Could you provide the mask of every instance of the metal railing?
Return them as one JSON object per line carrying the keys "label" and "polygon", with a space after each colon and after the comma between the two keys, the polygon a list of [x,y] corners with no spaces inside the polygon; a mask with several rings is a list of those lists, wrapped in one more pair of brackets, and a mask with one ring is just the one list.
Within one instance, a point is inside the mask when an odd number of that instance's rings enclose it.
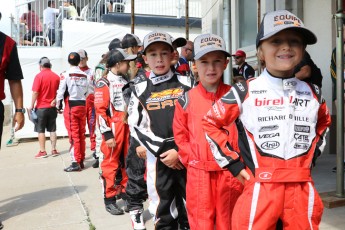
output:
{"label": "metal railing", "polygon": [[[15,0],[16,12],[12,20],[12,36],[17,42],[18,46],[61,46],[62,28],[62,20],[79,20],[97,22],[102,22],[102,14],[125,13],[131,14],[131,0],[69,0],[66,2],[62,0],[54,0],[50,1],[44,0]],[[135,14],[148,15],[170,16],[179,18],[185,16],[185,0],[134,0],[134,8]],[[189,17],[201,18],[201,0],[189,0]],[[44,11],[48,8],[48,1],[52,4],[50,8],[56,9],[56,14],[54,15],[55,23],[47,25]]]}

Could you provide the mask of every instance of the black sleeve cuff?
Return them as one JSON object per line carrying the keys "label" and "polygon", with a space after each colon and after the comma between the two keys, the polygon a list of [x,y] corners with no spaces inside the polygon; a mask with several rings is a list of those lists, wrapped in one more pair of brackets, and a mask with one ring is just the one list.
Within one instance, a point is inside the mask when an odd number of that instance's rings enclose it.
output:
{"label": "black sleeve cuff", "polygon": [[106,141],[110,139],[114,138],[114,136],[112,132],[113,131],[108,131],[104,133],[103,133],[105,141]]}
{"label": "black sleeve cuff", "polygon": [[245,168],[245,165],[240,160],[230,165],[226,166],[226,167],[233,175],[235,177],[239,174],[241,170]]}

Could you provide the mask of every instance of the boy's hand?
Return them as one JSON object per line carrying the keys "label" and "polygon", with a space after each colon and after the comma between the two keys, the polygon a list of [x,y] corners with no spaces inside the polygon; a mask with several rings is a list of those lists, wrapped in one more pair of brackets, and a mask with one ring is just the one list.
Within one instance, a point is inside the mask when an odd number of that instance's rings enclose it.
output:
{"label": "boy's hand", "polygon": [[138,157],[141,158],[146,159],[146,148],[143,146],[140,146],[136,147],[136,152]]}
{"label": "boy's hand", "polygon": [[184,168],[182,164],[179,160],[177,151],[175,149],[171,149],[161,154],[160,157],[161,161],[167,166],[171,168],[180,170]]}
{"label": "boy's hand", "polygon": [[250,175],[247,173],[245,169],[242,169],[238,175],[236,177],[243,185],[246,179],[248,181],[250,179]]}
{"label": "boy's hand", "polygon": [[114,148],[116,145],[115,139],[113,138],[106,140],[106,145],[110,148]]}

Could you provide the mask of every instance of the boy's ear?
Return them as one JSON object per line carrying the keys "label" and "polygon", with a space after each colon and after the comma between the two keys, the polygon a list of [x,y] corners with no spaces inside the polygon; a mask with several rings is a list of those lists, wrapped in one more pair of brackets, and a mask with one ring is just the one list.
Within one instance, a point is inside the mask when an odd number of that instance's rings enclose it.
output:
{"label": "boy's ear", "polygon": [[142,57],[146,64],[149,64],[147,63],[147,59],[146,55],[142,55]]}
{"label": "boy's ear", "polygon": [[259,47],[257,51],[257,55],[260,61],[264,61],[264,56],[261,50],[261,47]]}
{"label": "boy's ear", "polygon": [[196,62],[194,60],[192,63],[192,68],[194,72],[197,72]]}

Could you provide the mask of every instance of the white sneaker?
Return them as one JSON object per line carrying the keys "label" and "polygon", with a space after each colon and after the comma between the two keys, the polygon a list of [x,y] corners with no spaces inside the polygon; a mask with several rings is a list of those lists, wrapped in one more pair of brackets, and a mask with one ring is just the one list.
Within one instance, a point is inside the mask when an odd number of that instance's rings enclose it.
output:
{"label": "white sneaker", "polygon": [[131,218],[132,224],[134,230],[146,230],[143,218],[143,209],[137,209],[139,210],[134,210],[129,212]]}

